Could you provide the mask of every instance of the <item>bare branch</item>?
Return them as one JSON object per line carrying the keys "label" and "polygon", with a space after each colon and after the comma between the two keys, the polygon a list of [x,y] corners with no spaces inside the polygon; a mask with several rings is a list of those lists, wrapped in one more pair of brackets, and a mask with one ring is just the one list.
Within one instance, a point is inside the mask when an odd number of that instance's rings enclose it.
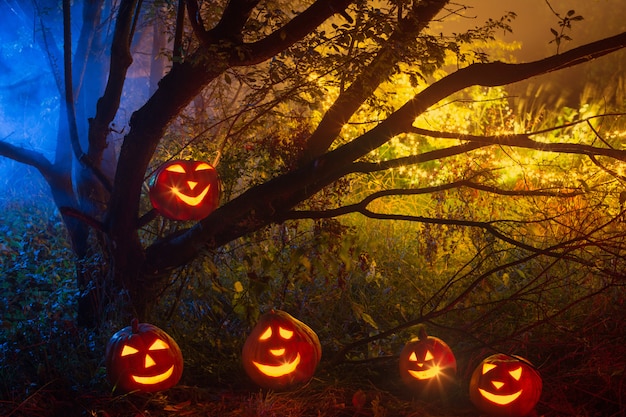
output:
{"label": "bare branch", "polygon": [[452,311],[460,302],[466,298],[469,293],[488,277],[499,272],[517,265],[520,265],[540,256],[537,252],[504,264],[499,265],[479,275],[474,281],[470,283],[462,293],[445,306],[437,310],[432,310],[413,319],[405,321],[399,325],[362,339],[347,344],[339,351],[330,362],[334,364],[344,362],[346,354],[356,347],[361,346],[374,341],[383,339],[391,336],[402,330],[433,320],[446,314]]}
{"label": "bare branch", "polygon": [[[186,0],[187,10],[187,14],[193,31],[199,41],[206,44],[208,41],[207,36],[207,32],[204,23],[200,14],[197,0]],[[179,14],[181,9],[180,3],[183,3],[185,0],[179,0]],[[177,25],[178,28],[178,22]]]}
{"label": "bare branch", "polygon": [[295,17],[284,26],[261,40],[248,44],[243,44],[241,48],[231,55],[230,66],[247,66],[257,64],[266,60],[286,49],[295,43],[301,40],[308,35],[316,28],[331,16],[342,12],[355,0],[317,0],[307,9]]}
{"label": "bare branch", "polygon": [[420,33],[434,17],[450,1],[442,0],[428,2],[414,2],[414,6],[404,20],[412,24],[399,24],[395,31],[390,36],[387,42],[365,69],[361,72],[350,86],[342,92],[324,116],[318,126],[309,139],[305,151],[305,158],[311,159],[325,152],[335,140],[339,134],[343,126],[373,92],[377,89],[380,84],[389,78],[402,55],[398,49],[402,44],[406,48],[413,43]]}
{"label": "bare branch", "polygon": [[[408,189],[391,189],[378,191],[369,195],[357,203],[352,204],[333,209],[323,210],[293,210],[286,213],[283,217],[284,220],[291,219],[309,219],[332,218],[351,213],[359,212],[363,213],[367,211],[367,206],[374,201],[381,198],[393,196],[411,196],[429,194],[464,187],[486,192],[497,195],[516,197],[529,197],[531,196],[569,198],[584,194],[584,192],[579,190],[567,192],[541,189],[535,190],[505,190],[495,187],[477,183],[470,180],[460,180],[436,186]],[[427,218],[410,216],[404,220],[413,220],[422,221]],[[482,224],[481,222],[466,224],[474,226]],[[427,223],[441,223],[432,219]]]}
{"label": "bare branch", "polygon": [[59,95],[63,97],[63,90],[62,73],[58,62],[62,60],[62,54],[58,49],[50,29],[44,23],[42,18],[43,14],[39,7],[38,2],[33,2],[34,6],[36,10],[42,36],[43,45],[42,49],[46,51],[47,56],[51,71],[53,75]]}
{"label": "bare branch", "polygon": [[539,133],[516,134],[499,136],[484,136],[443,132],[439,132],[413,127],[410,131],[413,133],[433,137],[463,140],[479,143],[493,145],[500,145],[524,148],[550,152],[576,154],[592,156],[605,156],[626,162],[626,151],[612,148],[601,148],[583,144],[565,143],[551,143],[536,141],[530,138],[530,137]]}
{"label": "bare branch", "polygon": [[[185,8],[185,0],[179,0],[177,10],[175,27],[175,31],[172,55],[173,65],[179,65],[183,58],[183,53],[182,48],[183,40]],[[188,2],[193,5],[190,7],[190,17],[194,17],[197,13],[197,3],[193,1]],[[192,14],[191,9],[194,5],[196,9],[194,14]],[[196,18],[192,18],[191,21],[196,22]],[[196,30],[195,25],[193,25],[194,32]],[[201,34],[200,31],[196,33]]]}
{"label": "bare branch", "polygon": [[[584,45],[561,54],[553,56],[529,63],[511,64],[501,62],[485,63],[477,63],[456,71],[434,83],[419,93],[374,128],[352,141],[319,158],[332,160],[334,164],[342,164],[353,161],[365,155],[373,149],[377,148],[398,134],[413,131],[413,123],[416,118],[437,102],[457,92],[474,85],[493,87],[509,84],[543,74],[574,66],[600,57],[626,47],[626,31],[618,35]],[[572,151],[595,154],[597,148],[589,149],[577,148]],[[620,160],[624,157],[622,153],[616,153]],[[564,146],[563,151],[571,149]],[[524,146],[520,141],[519,146]],[[527,146],[531,142],[526,141]]]}
{"label": "bare branch", "polygon": [[583,194],[582,191],[563,192],[540,190],[504,190],[494,187],[476,183],[469,180],[460,180],[450,183],[436,186],[413,189],[396,189],[384,190],[373,193],[357,203],[333,209],[320,211],[292,210],[285,213],[280,217],[282,221],[290,219],[309,219],[332,218],[351,213],[359,213],[367,217],[380,220],[398,220],[434,224],[481,228],[500,240],[532,252],[543,252],[544,249],[537,248],[514,239],[501,232],[495,225],[499,223],[507,223],[507,220],[486,221],[480,221],[457,219],[439,218],[393,213],[377,213],[366,208],[372,201],[389,196],[403,196],[429,194],[457,188],[466,187],[499,195],[514,196],[544,196],[568,198]]}
{"label": "bare branch", "polygon": [[101,222],[96,219],[92,217],[87,215],[79,210],[71,207],[60,207],[59,209],[61,214],[65,216],[69,216],[70,217],[75,218],[88,225],[101,232],[105,230],[104,226]]}
{"label": "bare branch", "polygon": [[241,33],[249,17],[252,10],[256,7],[260,0],[229,0],[220,20],[216,26],[208,33],[209,37],[216,39],[227,39],[241,42],[242,38]]}
{"label": "bare branch", "polygon": [[399,167],[417,164],[463,154],[489,145],[478,143],[473,143],[469,142],[464,144],[422,153],[420,154],[373,163],[369,162],[358,161],[348,166],[347,173],[368,173],[386,170]]}
{"label": "bare branch", "polygon": [[130,40],[137,7],[137,0],[122,0],[118,11],[112,45],[109,75],[104,93],[97,103],[97,109],[95,118],[89,119],[89,147],[88,156],[97,166],[107,145],[107,137],[110,132],[109,127],[118,110],[127,71],[133,61],[130,51]]}
{"label": "bare branch", "polygon": [[54,174],[54,168],[52,163],[41,153],[21,147],[13,145],[3,140],[0,140],[0,155],[21,163],[34,167],[47,179],[52,178]]}
{"label": "bare branch", "polygon": [[605,172],[615,178],[621,182],[626,182],[626,177],[613,170],[610,169],[604,165],[599,162],[595,156],[591,155],[589,155],[589,159],[593,162],[592,163]]}
{"label": "bare branch", "polygon": [[72,67],[72,48],[70,0],[63,0],[63,9],[64,63],[64,85],[65,109],[68,122],[70,141],[75,157],[82,162],[86,158],[80,144],[78,133],[74,101]]}

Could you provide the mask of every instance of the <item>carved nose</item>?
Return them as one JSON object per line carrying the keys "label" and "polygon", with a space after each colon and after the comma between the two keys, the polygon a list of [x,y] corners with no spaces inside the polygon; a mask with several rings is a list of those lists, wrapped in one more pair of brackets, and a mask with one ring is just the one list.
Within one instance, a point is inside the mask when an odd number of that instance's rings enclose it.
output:
{"label": "carved nose", "polygon": [[284,355],[285,351],[285,349],[283,348],[279,349],[270,349],[270,353],[275,356],[280,356]]}
{"label": "carved nose", "polygon": [[157,364],[156,363],[150,356],[151,355],[146,355],[145,360],[145,368],[148,368]]}
{"label": "carved nose", "polygon": [[187,181],[188,185],[191,191],[192,190],[196,187],[196,186],[198,183],[199,182],[191,181]]}
{"label": "carved nose", "polygon": [[493,386],[498,390],[504,385],[504,382],[498,381],[492,381]]}

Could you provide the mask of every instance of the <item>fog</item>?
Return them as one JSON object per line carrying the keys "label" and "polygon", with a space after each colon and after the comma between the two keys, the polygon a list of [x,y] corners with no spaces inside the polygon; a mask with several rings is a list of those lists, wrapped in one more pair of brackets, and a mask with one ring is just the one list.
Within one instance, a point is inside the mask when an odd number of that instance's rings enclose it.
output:
{"label": "fog", "polygon": [[[41,34],[37,27],[31,2],[3,1],[0,5],[0,83],[0,139],[14,145],[24,147],[41,153],[51,160],[54,156],[54,144],[56,139],[59,113],[59,94],[46,54],[42,50],[39,39]],[[25,198],[31,197],[49,199],[39,173],[34,169],[0,156],[0,203],[5,198]],[[52,20],[58,33],[58,21]]]}
{"label": "fog", "polygon": [[[512,23],[513,34],[502,35],[500,39],[521,42],[521,49],[517,54],[518,59],[526,61],[538,59],[556,53],[556,45],[550,42],[554,37],[550,29],[560,30],[558,19],[550,8],[545,0],[468,0],[461,3],[470,7],[467,11],[463,12],[466,18],[457,18],[455,29],[459,30],[472,28],[490,18],[496,19],[511,10],[518,15]],[[550,4],[555,12],[565,17],[569,10],[575,10],[576,15],[582,15],[583,21],[572,22],[572,29],[566,32],[573,40],[563,44],[561,51],[575,47],[591,41],[617,34],[626,30],[626,21],[623,17],[626,10],[626,3],[622,0],[551,0]]]}

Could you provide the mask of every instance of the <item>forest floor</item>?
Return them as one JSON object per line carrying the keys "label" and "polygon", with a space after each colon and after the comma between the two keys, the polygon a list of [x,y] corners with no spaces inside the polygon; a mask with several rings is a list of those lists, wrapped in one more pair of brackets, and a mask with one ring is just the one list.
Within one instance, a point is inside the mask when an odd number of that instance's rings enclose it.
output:
{"label": "forest floor", "polygon": [[106,395],[101,392],[84,392],[80,394],[51,385],[40,390],[19,404],[13,404],[14,408],[5,410],[6,417],[21,416],[92,416],[113,417],[184,416],[229,417],[233,416],[294,417],[325,417],[364,416],[383,417],[404,416],[408,417],[427,416],[450,416],[467,417],[480,415],[466,399],[445,402],[438,400],[431,402],[384,390],[372,385],[361,388],[346,386],[338,382],[332,383],[314,381],[293,391],[277,392],[262,390],[236,390],[225,387],[215,388],[203,388],[180,385],[164,392],[149,394]]}
{"label": "forest floor", "polygon": [[[472,405],[467,394],[467,381],[458,383],[436,398],[419,398],[409,392],[398,380],[396,368],[388,362],[371,366],[363,364],[321,373],[304,386],[285,392],[263,390],[242,379],[238,384],[235,379],[211,386],[179,385],[166,391],[155,393],[116,394],[100,389],[87,390],[65,385],[60,381],[52,381],[33,392],[28,398],[13,402],[7,401],[0,402],[0,415],[7,417],[59,416],[128,417],[157,417],[189,416],[220,417],[446,417],[481,417],[485,416]],[[567,381],[545,378],[542,399],[529,417],[553,417],[560,416],[599,417],[626,416],[626,406],[617,403],[626,395],[626,387],[622,384],[612,387],[620,398],[615,399],[615,392],[608,395],[606,382],[591,378],[598,384],[595,389],[584,381],[585,375],[574,372]]]}

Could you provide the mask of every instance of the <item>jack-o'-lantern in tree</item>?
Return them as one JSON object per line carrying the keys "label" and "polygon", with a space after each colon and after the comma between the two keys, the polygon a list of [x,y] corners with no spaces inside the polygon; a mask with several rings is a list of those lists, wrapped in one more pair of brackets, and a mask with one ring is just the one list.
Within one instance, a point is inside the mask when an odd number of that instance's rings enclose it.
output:
{"label": "jack-o'-lantern in tree", "polygon": [[183,358],[179,346],[167,333],[152,324],[140,323],[134,318],[131,325],[115,333],[107,344],[105,360],[108,379],[117,389],[126,392],[138,391],[147,392],[154,392],[168,389],[176,385],[182,376],[183,368]]}
{"label": "jack-o'-lantern in tree", "polygon": [[204,161],[175,160],[163,164],[150,179],[149,186],[149,195],[151,203],[157,212],[166,217],[173,220],[199,220],[206,217],[218,207],[221,186],[218,174],[214,167]]}
{"label": "jack-o'-lantern in tree", "polygon": [[492,416],[501,417],[521,417],[526,416],[534,409],[540,398],[542,390],[542,379],[532,364],[523,358],[499,353],[488,357],[481,362],[474,371],[471,378],[469,387],[470,399],[475,406],[482,411]]}
{"label": "jack-o'-lantern in tree", "polygon": [[420,327],[418,336],[406,343],[400,354],[399,363],[399,367],[401,378],[406,386],[418,392],[426,394],[436,391],[440,393],[449,383],[453,381],[456,374],[457,366],[456,359],[450,347],[441,339],[433,336],[429,336],[426,332],[425,327]]}
{"label": "jack-o'-lantern in tree", "polygon": [[242,361],[245,371],[255,383],[262,387],[277,390],[283,390],[298,384],[308,382],[313,376],[320,360],[322,351],[318,336],[310,327],[283,311],[277,310],[273,310],[262,315],[246,340],[242,352]]}

